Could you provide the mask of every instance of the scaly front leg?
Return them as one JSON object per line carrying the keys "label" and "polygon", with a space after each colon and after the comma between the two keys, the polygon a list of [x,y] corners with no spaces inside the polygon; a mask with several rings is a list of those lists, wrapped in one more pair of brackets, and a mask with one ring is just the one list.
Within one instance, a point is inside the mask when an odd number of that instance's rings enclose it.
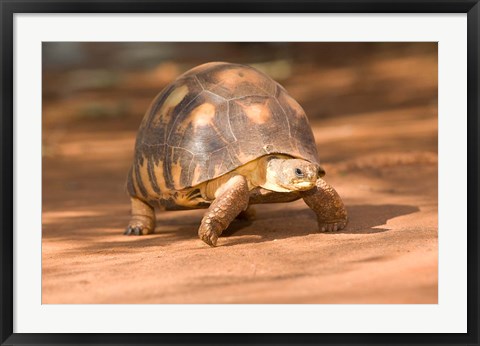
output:
{"label": "scaly front leg", "polygon": [[321,178],[316,181],[316,185],[313,189],[306,191],[302,191],[301,194],[306,204],[316,213],[319,227],[319,231],[326,232],[337,231],[342,229],[346,226],[348,218],[347,217],[347,212],[343,202],[337,192]]}
{"label": "scaly front leg", "polygon": [[215,199],[212,203],[202,219],[201,225],[198,231],[199,237],[206,243],[211,246],[215,246],[218,238],[240,212],[244,211],[248,207],[249,195],[248,185],[246,179],[242,176],[238,175],[231,178],[215,192]]}

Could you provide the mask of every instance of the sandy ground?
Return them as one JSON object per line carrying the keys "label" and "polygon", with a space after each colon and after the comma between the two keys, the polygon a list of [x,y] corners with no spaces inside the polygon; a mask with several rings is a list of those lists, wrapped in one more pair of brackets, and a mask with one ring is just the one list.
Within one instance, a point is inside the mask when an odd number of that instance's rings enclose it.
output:
{"label": "sandy ground", "polygon": [[[129,219],[129,200],[124,191],[125,178],[131,161],[136,130],[140,121],[139,115],[100,121],[94,118],[44,122],[42,279],[42,303],[230,303],[437,303],[438,264],[437,223],[437,131],[436,79],[416,88],[407,87],[411,81],[417,81],[420,74],[436,72],[436,59],[419,54],[404,66],[400,60],[381,60],[375,67],[392,87],[387,90],[383,84],[352,97],[374,97],[380,88],[384,89],[378,100],[357,111],[349,104],[339,104],[338,117],[327,113],[311,120],[322,162],[327,172],[326,180],[335,187],[346,203],[350,219],[347,229],[333,233],[318,233],[314,213],[301,201],[285,204],[258,205],[254,222],[235,221],[219,240],[217,248],[211,248],[198,239],[197,230],[204,210],[157,213],[156,234],[139,237],[121,235]],[[309,113],[315,111],[314,96],[302,91],[303,85],[292,80],[287,87]],[[80,97],[45,104],[44,112],[55,119],[55,110],[82,102]],[[330,91],[344,78],[350,84],[348,70],[336,69]],[[151,96],[147,93],[137,97],[133,107],[146,108]],[[387,107],[388,102],[394,102],[396,107]],[[394,61],[396,68],[388,68]]]}

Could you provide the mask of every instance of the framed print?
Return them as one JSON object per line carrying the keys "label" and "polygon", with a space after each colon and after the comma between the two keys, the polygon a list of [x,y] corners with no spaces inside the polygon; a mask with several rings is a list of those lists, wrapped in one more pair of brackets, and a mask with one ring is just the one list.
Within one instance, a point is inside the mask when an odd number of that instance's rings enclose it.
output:
{"label": "framed print", "polygon": [[366,1],[342,2],[134,2],[2,1],[2,180],[2,307],[1,344],[326,344],[478,344],[478,61],[478,1],[409,2]]}

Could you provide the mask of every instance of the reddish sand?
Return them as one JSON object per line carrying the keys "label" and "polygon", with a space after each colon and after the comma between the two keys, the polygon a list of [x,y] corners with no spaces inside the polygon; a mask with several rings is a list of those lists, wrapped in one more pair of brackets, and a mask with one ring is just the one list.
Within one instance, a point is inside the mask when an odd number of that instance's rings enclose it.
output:
{"label": "reddish sand", "polygon": [[[437,225],[437,143],[436,56],[419,54],[418,56],[379,60],[372,68],[380,77],[372,78],[369,89],[357,83],[347,69],[332,69],[323,81],[331,81],[330,89],[309,72],[291,79],[286,86],[311,115],[322,107],[301,80],[312,76],[311,84],[327,94],[322,100],[327,108],[323,117],[320,110],[311,117],[318,148],[327,173],[326,180],[335,187],[346,203],[350,220],[346,229],[333,233],[318,233],[314,213],[300,200],[290,204],[256,205],[257,215],[253,222],[235,221],[219,240],[217,248],[211,248],[197,238],[197,229],[204,210],[157,213],[156,234],[138,237],[121,235],[129,219],[129,200],[124,191],[125,178],[131,161],[136,130],[140,121],[140,109],[146,109],[151,95],[140,95],[134,99],[130,114],[121,119],[65,119],[59,122],[58,108],[68,109],[82,103],[81,97],[45,103],[44,143],[42,272],[42,303],[437,303],[438,262]],[[350,100],[369,99],[359,111],[354,104],[340,102],[340,88],[350,94]],[[338,107],[328,106],[329,97]],[[118,97],[103,93],[105,99]]]}

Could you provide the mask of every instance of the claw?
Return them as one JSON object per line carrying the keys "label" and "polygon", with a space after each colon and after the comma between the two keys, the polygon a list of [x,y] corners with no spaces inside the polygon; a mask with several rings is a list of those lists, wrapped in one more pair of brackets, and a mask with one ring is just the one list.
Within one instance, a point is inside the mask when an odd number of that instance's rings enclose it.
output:
{"label": "claw", "polygon": [[200,239],[212,247],[215,247],[217,242],[218,236],[214,229],[214,225],[208,220],[206,220],[204,224],[203,221],[198,232]]}
{"label": "claw", "polygon": [[207,244],[211,247],[215,247],[215,244],[214,244],[212,239],[208,238],[207,240],[204,240],[206,244]]}
{"label": "claw", "polygon": [[210,241],[209,245],[213,247],[215,247],[217,242],[217,238],[218,239],[214,234],[212,234],[209,239]]}
{"label": "claw", "polygon": [[134,226],[128,226],[123,234],[128,236],[133,235],[138,235],[136,236],[143,235],[144,233],[143,228],[138,226],[132,227]]}
{"label": "claw", "polygon": [[341,221],[343,222],[329,223],[325,224],[321,224],[319,227],[319,231],[322,232],[334,232],[339,231],[345,228],[346,224],[346,221]]}
{"label": "claw", "polygon": [[202,235],[201,239],[207,244],[212,247],[214,247],[216,246],[217,238],[213,232],[209,235],[207,234]]}

